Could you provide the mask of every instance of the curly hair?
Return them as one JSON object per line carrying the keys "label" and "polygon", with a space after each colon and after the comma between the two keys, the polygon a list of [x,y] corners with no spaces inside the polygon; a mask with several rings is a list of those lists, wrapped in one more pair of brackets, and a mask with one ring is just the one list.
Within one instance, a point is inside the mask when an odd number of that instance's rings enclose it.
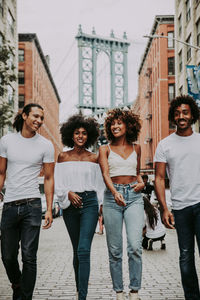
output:
{"label": "curly hair", "polygon": [[63,145],[67,146],[72,148],[74,146],[73,135],[74,131],[82,127],[83,128],[87,131],[88,137],[85,146],[87,148],[93,145],[97,140],[99,136],[99,125],[95,119],[91,117],[87,117],[80,114],[77,114],[72,116],[64,123],[63,123],[60,129],[61,136]]}
{"label": "curly hair", "polygon": [[194,99],[191,97],[187,95],[181,95],[172,100],[169,110],[168,116],[168,120],[174,123],[174,114],[177,107],[181,106],[181,104],[186,104],[190,106],[191,112],[193,118],[192,120],[192,124],[194,124],[199,118],[199,109]]}
{"label": "curly hair", "polygon": [[150,228],[151,227],[154,231],[155,226],[157,225],[158,219],[157,213],[155,207],[150,203],[149,199],[145,196],[143,196],[144,204],[144,209],[146,214],[149,221]]}
{"label": "curly hair", "polygon": [[114,108],[116,109],[109,110],[107,113],[107,117],[105,118],[104,127],[107,139],[112,142],[113,142],[115,138],[114,137],[111,131],[111,125],[114,119],[119,119],[126,124],[126,138],[128,143],[132,143],[136,141],[137,141],[139,133],[140,133],[141,125],[140,120],[138,115],[134,114],[134,113],[131,109],[127,110],[125,110],[118,108]]}

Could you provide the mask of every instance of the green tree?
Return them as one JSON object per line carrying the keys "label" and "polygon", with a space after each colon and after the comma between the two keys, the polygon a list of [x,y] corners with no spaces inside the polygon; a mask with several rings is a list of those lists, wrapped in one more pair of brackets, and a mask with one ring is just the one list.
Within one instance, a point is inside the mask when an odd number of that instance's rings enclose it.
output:
{"label": "green tree", "polygon": [[5,127],[5,126],[10,125],[11,125],[11,121],[14,111],[13,113],[13,108],[11,103],[9,103],[7,99],[8,95],[8,89],[10,85],[12,88],[12,82],[16,81],[17,79],[15,72],[15,67],[13,62],[14,54],[14,49],[10,44],[9,42],[5,42],[0,48],[0,127],[1,133]]}
{"label": "green tree", "polygon": [[12,121],[11,121],[13,114],[13,110],[9,104],[9,103],[2,101],[0,101],[0,128],[2,129],[6,126],[10,126],[12,125]]}

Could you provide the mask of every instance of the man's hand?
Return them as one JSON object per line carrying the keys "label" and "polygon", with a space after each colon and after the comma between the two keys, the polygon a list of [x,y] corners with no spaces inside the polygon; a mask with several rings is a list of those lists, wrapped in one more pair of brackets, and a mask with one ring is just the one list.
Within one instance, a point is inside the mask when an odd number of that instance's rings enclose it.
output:
{"label": "man's hand", "polygon": [[44,224],[42,227],[44,229],[49,229],[51,227],[53,220],[52,212],[46,211],[45,215],[45,219]]}
{"label": "man's hand", "polygon": [[173,214],[167,209],[163,211],[163,214],[162,219],[165,226],[170,229],[174,229],[175,228],[174,225],[175,225],[174,220]]}

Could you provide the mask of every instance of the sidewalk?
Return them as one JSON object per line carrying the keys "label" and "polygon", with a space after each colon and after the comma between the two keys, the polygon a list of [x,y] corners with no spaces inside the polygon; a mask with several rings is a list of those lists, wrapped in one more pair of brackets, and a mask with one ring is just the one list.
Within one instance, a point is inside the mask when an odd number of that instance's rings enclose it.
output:
{"label": "sidewalk", "polygon": [[[48,230],[41,230],[40,243],[38,254],[38,272],[36,285],[34,293],[34,300],[75,300],[75,289],[74,274],[72,264],[72,247],[62,217],[54,219],[53,227]],[[166,239],[166,250],[159,250],[160,246],[159,242],[155,243],[155,251],[143,251],[143,274],[142,287],[140,294],[142,300],[171,300],[184,300],[180,279],[178,260],[178,252],[176,232],[168,229]],[[106,245],[105,234],[101,235],[95,234],[93,242],[91,260],[91,272],[89,285],[88,300],[95,300],[99,299],[110,300],[115,300],[115,294],[113,291],[109,271],[108,258]],[[0,300],[11,300],[11,289],[1,260],[0,263]],[[127,263],[126,250],[124,247],[124,274],[125,290],[128,296],[128,270]],[[198,263],[198,271],[200,269]],[[199,261],[199,257],[196,259]]]}

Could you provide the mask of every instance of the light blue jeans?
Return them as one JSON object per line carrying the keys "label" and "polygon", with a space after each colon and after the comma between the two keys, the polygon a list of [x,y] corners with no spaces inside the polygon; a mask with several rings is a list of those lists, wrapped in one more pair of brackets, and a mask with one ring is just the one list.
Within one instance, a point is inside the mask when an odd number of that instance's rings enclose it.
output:
{"label": "light blue jeans", "polygon": [[122,262],[123,252],[123,238],[122,234],[123,226],[123,220],[125,224],[127,239],[127,251],[129,267],[129,277],[130,281],[129,288],[132,290],[138,290],[141,288],[142,266],[142,235],[144,220],[144,209],[143,200],[140,192],[136,193],[131,186],[134,182],[130,184],[114,184],[116,190],[122,194],[126,203],[126,206],[120,206],[116,203],[112,194],[108,189],[105,190],[104,197],[103,212],[106,234],[109,258],[111,276],[113,284],[113,288],[116,292],[124,290],[123,283]]}

